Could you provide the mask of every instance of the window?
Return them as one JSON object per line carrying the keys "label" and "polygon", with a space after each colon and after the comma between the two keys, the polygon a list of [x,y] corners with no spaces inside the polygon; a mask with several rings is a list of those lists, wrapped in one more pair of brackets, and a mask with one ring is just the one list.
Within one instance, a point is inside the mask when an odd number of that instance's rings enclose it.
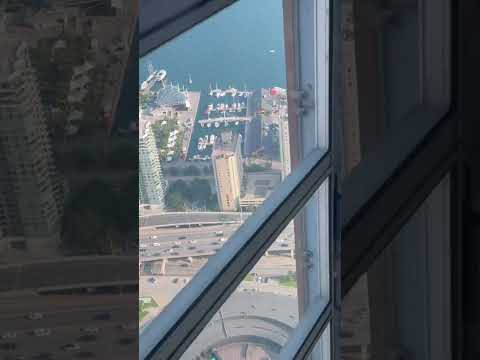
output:
{"label": "window", "polygon": [[[333,195],[336,188],[335,140],[330,138],[330,65],[333,61],[330,43],[330,8],[328,1],[240,0],[157,48],[151,46],[153,37],[158,39],[150,20],[145,22],[140,47],[144,54],[140,62],[140,141],[147,142],[141,127],[148,121],[157,131],[156,143],[153,149],[162,169],[152,177],[164,177],[169,186],[156,198],[140,199],[141,204],[150,204],[150,210],[142,209],[140,236],[146,250],[141,253],[140,307],[141,327],[140,358],[195,358],[199,356],[215,356],[215,351],[245,351],[245,342],[256,355],[289,359],[313,352],[315,359],[330,359],[329,323],[335,318],[333,307],[338,292],[332,268],[338,267],[336,245],[338,234],[332,226],[337,197]],[[251,339],[256,330],[249,315],[272,319],[275,311],[286,311],[282,301],[292,302],[290,317],[278,329],[272,327],[268,337],[280,337],[269,351]],[[236,350],[229,344],[206,344],[204,340],[217,331],[229,331],[247,315],[248,320],[236,338]],[[255,296],[272,296],[283,291],[288,294],[267,309],[257,309]],[[178,109],[176,118],[168,119],[155,115],[159,107],[174,107]],[[210,13],[209,5],[191,8],[190,14]],[[248,308],[241,310],[234,304],[242,296],[249,300],[240,302]],[[224,325],[223,313],[230,314],[231,325]],[[252,283],[259,292],[252,295],[246,290]],[[203,175],[208,183],[198,181]]]}
{"label": "window", "polygon": [[450,108],[450,22],[451,12],[449,0],[401,0],[367,1],[347,0],[343,2],[342,12],[344,87],[343,176],[345,180],[343,186],[344,197],[348,199],[343,209],[346,225],[373,194],[394,172],[448,112]]}
{"label": "window", "polygon": [[[191,0],[163,12],[152,2],[142,9],[146,22],[140,22],[141,86],[140,142],[143,122],[156,122],[156,149],[160,170],[151,177],[166,179],[164,190],[139,202],[150,206],[150,210],[141,209],[141,238],[148,250],[141,256],[141,291],[149,289],[141,306],[140,358],[150,359],[212,359],[236,356],[287,359],[330,359],[356,352],[367,357],[372,350],[371,338],[358,343],[339,344],[338,339],[348,337],[351,329],[340,329],[340,273],[344,295],[382,254],[392,239],[405,243],[402,227],[452,166],[455,126],[447,119],[450,108],[450,0],[377,1],[253,0],[206,2]],[[269,289],[277,293],[295,281],[297,285],[293,305],[265,306],[260,299]],[[296,270],[281,274],[280,262],[265,276],[265,262],[286,261],[286,268],[293,266],[287,251],[293,251]],[[155,120],[155,107],[175,107],[176,118]],[[442,338],[445,334],[435,333],[434,324],[425,322],[428,342]],[[435,284],[423,294],[444,296],[448,289]],[[272,324],[273,313],[282,306],[288,319]],[[157,290],[171,295],[151,305]],[[204,177],[210,185],[196,181]],[[355,288],[361,293],[368,285]],[[340,193],[344,200],[339,211]]]}
{"label": "window", "polygon": [[343,299],[342,307],[341,353],[344,358],[359,358],[367,359],[386,358],[395,355],[399,357],[429,359],[452,359],[452,349],[450,324],[452,317],[451,277],[449,275],[451,270],[450,207],[450,193],[451,185],[450,176],[446,175],[431,193],[367,270],[357,281]]}

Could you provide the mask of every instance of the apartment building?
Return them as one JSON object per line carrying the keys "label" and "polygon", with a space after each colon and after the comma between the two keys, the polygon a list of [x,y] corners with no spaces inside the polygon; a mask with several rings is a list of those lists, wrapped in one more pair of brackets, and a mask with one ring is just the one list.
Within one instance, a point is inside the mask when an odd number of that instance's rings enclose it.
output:
{"label": "apartment building", "polygon": [[219,207],[221,211],[237,211],[239,207],[239,203],[243,174],[243,169],[241,149],[241,135],[230,132],[224,132],[217,139],[212,154],[212,160]]}

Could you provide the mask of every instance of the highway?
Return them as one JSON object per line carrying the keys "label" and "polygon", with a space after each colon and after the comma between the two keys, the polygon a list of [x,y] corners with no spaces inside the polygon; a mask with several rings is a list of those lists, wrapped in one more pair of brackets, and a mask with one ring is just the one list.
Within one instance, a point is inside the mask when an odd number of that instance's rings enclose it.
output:
{"label": "highway", "polygon": [[[227,224],[223,225],[215,225],[199,227],[171,228],[164,228],[158,229],[154,228],[140,229],[140,262],[167,259],[171,260],[192,257],[199,257],[210,256],[216,253],[237,229],[240,224]],[[293,232],[293,227],[289,227],[281,235],[277,241],[270,247],[269,252],[282,252],[287,253],[293,250],[295,246]],[[217,235],[217,232],[222,232],[222,235]]]}
{"label": "highway", "polygon": [[[136,308],[132,308],[131,304],[137,302],[137,294],[114,295],[91,295],[33,296],[1,296],[0,301],[0,359],[31,359],[42,358],[39,354],[44,354],[43,359],[65,359],[82,358],[129,359],[137,357],[138,312]],[[28,319],[25,309],[42,314],[40,319]],[[78,349],[66,350],[62,348],[68,344],[76,344]],[[107,314],[111,318],[100,320],[94,317]],[[41,336],[35,335],[34,331],[40,329],[46,329]],[[86,329],[93,329],[96,333],[87,333]]]}

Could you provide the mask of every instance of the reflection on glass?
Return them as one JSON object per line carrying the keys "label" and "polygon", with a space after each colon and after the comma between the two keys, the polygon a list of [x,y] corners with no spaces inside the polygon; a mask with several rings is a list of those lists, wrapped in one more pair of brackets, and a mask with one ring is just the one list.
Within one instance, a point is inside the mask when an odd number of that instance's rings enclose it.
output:
{"label": "reflection on glass", "polygon": [[450,286],[449,267],[449,227],[448,223],[449,181],[447,176],[436,188],[369,268],[357,281],[344,298],[342,302],[341,351],[342,359],[356,360],[383,359],[450,359]]}
{"label": "reflection on glass", "polygon": [[378,2],[369,1],[365,3],[355,0],[345,0],[343,4],[343,52],[344,66],[345,156],[344,163],[347,174],[392,134],[405,126],[405,118],[421,104],[421,78],[420,33],[419,29],[420,7],[417,0],[400,2],[389,0]]}
{"label": "reflection on glass", "polygon": [[[143,326],[161,311],[249,216],[268,198],[275,188],[290,173],[290,148],[287,109],[286,80],[283,35],[283,12],[281,0],[268,0],[258,3],[254,0],[242,0],[209,19],[140,60],[139,178],[140,236],[140,321]],[[274,247],[286,253],[293,252],[293,233],[290,227],[289,238]],[[283,257],[279,264],[281,268],[291,266],[282,263]],[[287,272],[281,276],[291,277]]]}
{"label": "reflection on glass", "polygon": [[[307,259],[298,248],[303,246],[303,239],[295,234],[295,223],[300,223],[306,209],[319,199],[318,194],[326,192],[327,186],[322,186],[290,224],[283,231],[208,324],[183,355],[181,360],[214,359],[268,360],[276,358],[301,320],[303,314],[310,309],[300,304],[307,291],[306,280],[308,273],[318,271],[318,258]],[[319,231],[318,236],[322,237],[329,230],[323,227]],[[321,205],[327,210],[328,200]]]}

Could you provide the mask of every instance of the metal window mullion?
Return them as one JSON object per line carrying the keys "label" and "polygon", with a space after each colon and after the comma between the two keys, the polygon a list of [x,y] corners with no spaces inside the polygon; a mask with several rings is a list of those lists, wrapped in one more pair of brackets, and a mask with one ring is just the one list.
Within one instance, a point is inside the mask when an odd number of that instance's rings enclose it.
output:
{"label": "metal window mullion", "polygon": [[332,306],[328,298],[319,296],[316,300],[311,303],[307,311],[303,320],[295,330],[285,346],[283,348],[278,358],[280,360],[296,360],[305,359],[311,352],[314,348],[326,327],[330,321],[332,316]]}
{"label": "metal window mullion", "polygon": [[249,217],[218,253],[206,264],[192,280],[148,327],[146,327],[140,337],[140,358],[151,359],[178,359],[220,307],[234,291],[246,275],[277,237],[330,174],[331,166],[330,154],[323,155],[325,150],[316,148],[276,190],[257,211],[254,216]]}

